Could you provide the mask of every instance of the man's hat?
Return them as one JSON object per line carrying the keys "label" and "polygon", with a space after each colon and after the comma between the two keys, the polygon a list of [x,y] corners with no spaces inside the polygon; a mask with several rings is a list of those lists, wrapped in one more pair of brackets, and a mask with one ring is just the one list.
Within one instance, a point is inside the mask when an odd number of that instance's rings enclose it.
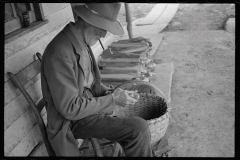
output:
{"label": "man's hat", "polygon": [[116,35],[123,35],[124,33],[124,31],[121,25],[117,20],[117,18],[121,5],[120,3],[88,3],[84,4],[80,3],[74,3],[73,2],[72,7],[76,14],[82,18],[83,20],[92,25],[108,31]]}

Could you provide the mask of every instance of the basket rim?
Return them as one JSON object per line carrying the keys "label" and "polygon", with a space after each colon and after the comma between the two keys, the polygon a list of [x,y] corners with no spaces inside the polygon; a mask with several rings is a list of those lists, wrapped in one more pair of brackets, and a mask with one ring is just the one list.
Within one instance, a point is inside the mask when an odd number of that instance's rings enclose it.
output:
{"label": "basket rim", "polygon": [[168,117],[163,120],[169,120],[170,116],[168,109],[167,112],[161,116],[160,117],[149,120],[146,121],[149,123],[154,124],[160,121],[162,121],[162,118],[167,116]]}
{"label": "basket rim", "polygon": [[[117,86],[116,86],[114,90],[115,90],[120,87],[126,84],[131,83],[139,83],[140,81],[140,83],[148,85],[152,87],[158,91],[163,97],[165,100],[167,104],[169,102],[166,101],[166,97],[164,93],[155,85],[149,82],[147,82],[139,80],[131,80],[127,81]],[[153,95],[155,95],[154,93]]]}

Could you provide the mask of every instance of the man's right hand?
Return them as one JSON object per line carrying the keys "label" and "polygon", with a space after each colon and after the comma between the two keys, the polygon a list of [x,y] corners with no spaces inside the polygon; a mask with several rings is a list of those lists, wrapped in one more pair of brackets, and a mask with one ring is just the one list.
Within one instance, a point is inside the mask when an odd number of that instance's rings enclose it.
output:
{"label": "man's right hand", "polygon": [[129,93],[133,94],[136,92],[134,91],[129,91],[120,89],[122,88],[118,88],[112,93],[113,99],[115,103],[116,104],[120,106],[123,106],[124,107],[128,105],[134,105],[137,101],[137,99],[135,99],[129,96]]}

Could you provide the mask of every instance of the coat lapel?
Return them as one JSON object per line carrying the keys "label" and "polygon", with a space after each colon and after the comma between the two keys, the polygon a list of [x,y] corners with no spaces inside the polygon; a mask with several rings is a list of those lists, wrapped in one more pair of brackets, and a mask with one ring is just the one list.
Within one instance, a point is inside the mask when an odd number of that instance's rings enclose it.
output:
{"label": "coat lapel", "polygon": [[90,46],[88,45],[87,44],[88,51],[87,50],[85,46],[84,45],[86,44],[82,44],[78,42],[78,41],[71,30],[70,30],[69,26],[65,27],[63,31],[67,36],[73,45],[78,55],[79,53],[80,57],[79,63],[84,74],[84,79],[87,76],[85,72],[89,64],[85,63],[88,62],[87,57],[88,59],[90,58],[85,56],[87,55],[83,54],[80,53],[89,51],[92,61],[93,65],[92,69],[93,69],[94,82],[92,83],[92,87],[91,87],[96,96],[100,96],[101,88],[101,77],[99,69],[92,51]]}
{"label": "coat lapel", "polygon": [[83,72],[86,70],[86,66],[89,64],[86,64],[87,60],[85,60],[89,57],[87,57],[83,54],[80,53],[84,50],[82,49],[85,49],[83,45],[82,48],[80,47],[81,45],[77,40],[74,35],[71,31],[69,27],[70,26],[68,26],[64,28],[63,31],[69,39],[74,47],[76,51],[77,55],[78,53],[80,57],[79,64],[80,65],[84,75],[84,78],[87,78],[85,77],[86,75],[87,74]]}

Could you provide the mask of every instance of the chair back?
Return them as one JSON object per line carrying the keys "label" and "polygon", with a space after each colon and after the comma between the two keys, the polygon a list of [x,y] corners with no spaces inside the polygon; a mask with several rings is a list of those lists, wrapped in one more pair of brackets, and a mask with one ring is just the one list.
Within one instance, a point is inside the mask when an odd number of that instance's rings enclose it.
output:
{"label": "chair back", "polygon": [[[45,124],[41,115],[41,112],[45,106],[44,99],[42,98],[37,104],[37,106],[34,102],[23,86],[21,85],[19,81],[16,77],[16,75],[10,72],[7,73],[13,82],[18,88],[26,99],[29,104],[32,111],[33,112],[40,130],[43,140],[44,143],[49,156],[56,156],[54,151],[49,142],[47,133]],[[37,53],[38,58],[42,58],[38,56],[40,55],[40,53]],[[40,59],[39,59],[40,61],[42,60]]]}

